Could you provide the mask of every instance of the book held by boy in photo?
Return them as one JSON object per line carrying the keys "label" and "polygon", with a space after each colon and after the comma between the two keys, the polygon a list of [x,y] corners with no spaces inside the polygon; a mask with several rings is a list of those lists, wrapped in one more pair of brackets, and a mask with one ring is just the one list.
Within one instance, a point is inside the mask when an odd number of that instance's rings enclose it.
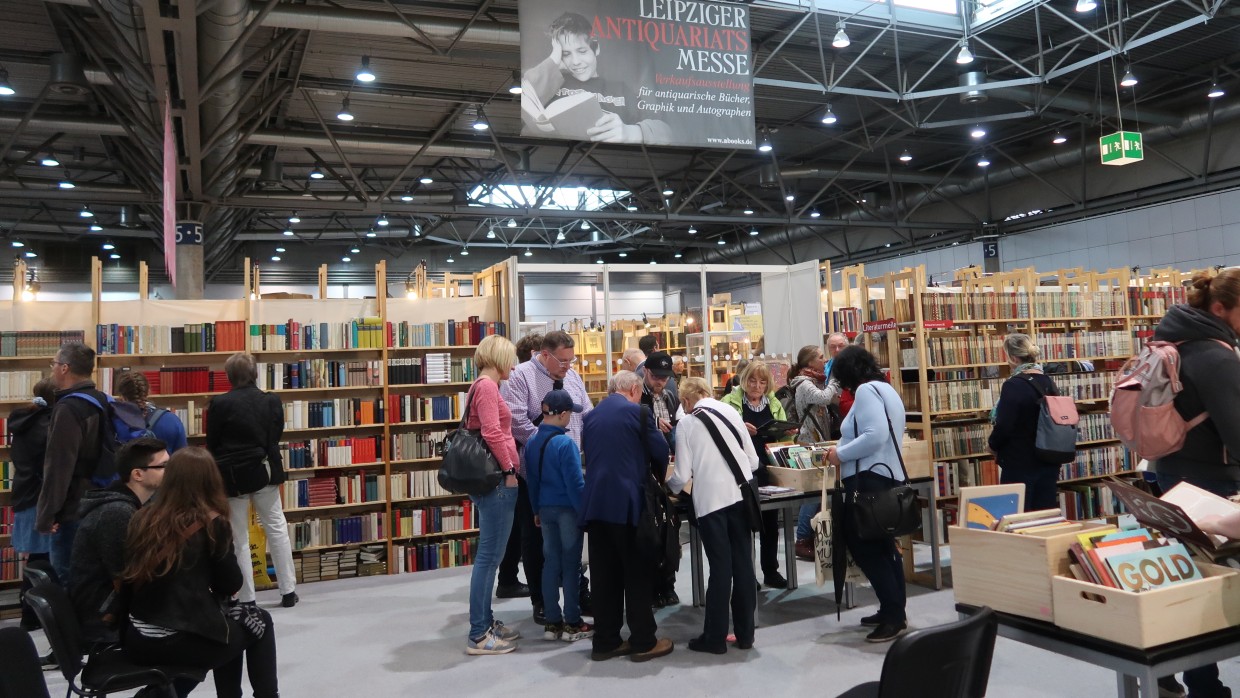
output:
{"label": "book held by boy in photo", "polygon": [[557,135],[577,139],[588,139],[587,130],[596,126],[604,113],[600,106],[594,93],[585,91],[557,98],[544,106],[532,88],[523,91],[521,103],[524,118],[541,130],[548,130],[544,127],[549,124]]}

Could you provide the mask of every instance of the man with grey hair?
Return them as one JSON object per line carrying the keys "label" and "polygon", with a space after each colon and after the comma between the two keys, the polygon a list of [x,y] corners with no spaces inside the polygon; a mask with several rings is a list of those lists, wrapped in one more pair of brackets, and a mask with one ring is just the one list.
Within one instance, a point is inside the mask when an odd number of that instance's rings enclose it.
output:
{"label": "man with grey hair", "polygon": [[[284,428],[284,413],[278,394],[262,391],[256,386],[257,368],[254,357],[247,353],[235,353],[226,360],[224,368],[232,388],[229,392],[213,397],[209,405],[206,434],[207,448],[218,462],[227,490],[235,555],[242,570],[243,585],[237,596],[241,603],[253,603],[256,599],[249,540],[250,508],[252,504],[266,535],[268,549],[275,565],[282,606],[292,608],[298,601],[291,544],[281,502],[280,485],[287,480],[279,446]],[[242,472],[260,472],[264,464],[269,474],[265,483],[256,483],[243,476]]]}
{"label": "man with grey hair", "polygon": [[116,479],[115,464],[101,463],[108,396],[98,390],[90,377],[94,369],[95,351],[81,342],[70,342],[61,346],[51,364],[51,377],[57,389],[49,430],[44,462],[43,481],[37,506],[36,528],[40,533],[51,534],[50,561],[61,584],[68,584],[72,549],[80,518],[79,506],[83,494],[89,489],[110,484]]}
{"label": "man with grey hair", "polygon": [[[585,417],[582,433],[586,472],[578,522],[589,532],[589,560],[593,569],[595,630],[591,659],[598,661],[626,655],[639,662],[670,654],[674,644],[667,638],[656,638],[657,627],[652,608],[652,591],[655,571],[651,563],[637,552],[636,528],[643,506],[645,485],[652,473],[660,482],[665,478],[670,451],[649,410],[640,404],[644,381],[633,372],[620,371],[609,381],[609,394]],[[621,639],[621,629],[627,619],[630,635],[626,642]]]}
{"label": "man with grey hair", "polygon": [[631,348],[623,352],[620,365],[620,369],[626,371],[635,371],[637,367],[644,363],[646,359],[646,354],[639,349]]}

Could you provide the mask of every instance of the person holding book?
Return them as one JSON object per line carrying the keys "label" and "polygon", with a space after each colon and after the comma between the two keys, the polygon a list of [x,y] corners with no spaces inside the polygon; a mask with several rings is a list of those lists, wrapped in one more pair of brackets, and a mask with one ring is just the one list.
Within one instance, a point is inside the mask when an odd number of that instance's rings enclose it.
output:
{"label": "person holding book", "polygon": [[[583,622],[579,602],[579,570],[581,563],[583,536],[577,524],[584,481],[580,453],[575,443],[566,434],[571,415],[582,413],[582,409],[565,390],[553,390],[542,399],[543,419],[538,432],[527,445],[526,468],[530,501],[536,513],[535,522],[542,530],[544,564],[542,586],[547,622],[544,627],[544,639],[571,642],[590,637],[594,628]],[[562,587],[564,604],[562,611],[559,602]]]}
{"label": "person holding book", "polygon": [[[294,607],[298,601],[292,548],[281,498],[281,484],[287,480],[279,445],[284,429],[284,411],[278,394],[263,391],[257,387],[257,364],[252,354],[236,352],[225,361],[224,370],[233,389],[210,400],[206,422],[206,446],[220,468],[228,496],[229,517],[237,560],[243,565],[243,582],[238,598],[241,603],[254,603],[256,598],[249,538],[251,505],[264,530],[268,552],[273,560],[283,607]],[[241,491],[237,474],[257,469],[266,471],[266,482],[255,490]]]}
{"label": "person holding book", "polygon": [[[798,513],[795,549],[797,558],[812,562],[815,560],[814,545],[814,535],[811,523],[814,516],[820,511],[821,503],[817,500],[802,505]],[[839,423],[846,414],[852,403],[852,395],[850,391],[839,389],[825,408],[827,427],[830,432],[830,438],[838,438]],[[828,357],[824,364],[823,374],[829,377],[834,358],[843,348],[849,345],[848,336],[841,332],[834,332],[827,336],[826,344]],[[797,370],[795,366],[788,371],[790,380],[797,376]],[[805,347],[803,352],[811,347]]]}
{"label": "person holding book", "polygon": [[[769,367],[761,360],[750,361],[740,374],[739,385],[724,396],[721,402],[739,413],[759,461],[758,469],[754,476],[759,485],[770,485],[767,467],[772,464],[765,445],[777,441],[758,429],[775,421],[787,421],[784,408],[771,389],[772,377]],[[763,574],[763,584],[768,587],[782,589],[787,588],[789,582],[779,571],[778,553],[779,511],[770,510],[762,513],[763,525],[759,536],[761,566]],[[795,574],[795,570],[788,570],[789,574]]]}
{"label": "person holding book", "polygon": [[[874,356],[862,347],[849,345],[837,354],[832,365],[832,380],[855,395],[853,407],[841,425],[841,437],[837,446],[829,447],[827,455],[828,461],[839,468],[844,491],[871,492],[889,489],[907,479],[902,463],[900,438],[906,427],[905,409],[899,393],[888,383]],[[861,620],[861,625],[875,628],[865,639],[869,642],[886,642],[894,640],[907,629],[905,580],[901,555],[894,538],[871,540],[862,539],[853,526],[844,525],[844,536],[847,547],[859,567],[869,580],[880,603],[878,612]],[[843,521],[848,521],[851,515],[846,509],[850,504],[844,500]]]}
{"label": "person holding book", "polygon": [[[167,461],[158,495],[132,515],[126,538],[122,596],[129,600],[122,635],[122,650],[126,659],[136,664],[193,667],[212,670],[218,698],[242,698],[242,669],[244,661],[254,698],[279,698],[275,632],[269,612],[250,604],[226,604],[242,587],[244,574],[235,553],[225,489],[217,465],[206,449],[194,447],[180,450]],[[192,687],[177,681],[177,694],[184,697]]]}
{"label": "person holding book", "polygon": [[[1195,275],[1187,292],[1187,303],[1172,306],[1155,328],[1154,340],[1177,342],[1180,359],[1179,376],[1184,388],[1175,396],[1174,405],[1180,416],[1188,421],[1205,411],[1209,416],[1205,421],[1188,431],[1182,448],[1151,463],[1162,491],[1166,492],[1180,482],[1186,482],[1226,498],[1240,492],[1240,360],[1236,349],[1240,344],[1240,268],[1232,267],[1217,272],[1203,271]],[[1217,664],[1211,664],[1184,672],[1183,678],[1190,698],[1213,698],[1231,695],[1231,691],[1220,682]],[[1219,527],[1219,522],[1212,522],[1211,528]]]}
{"label": "person holding book", "polygon": [[474,361],[479,373],[468,393],[465,429],[481,431],[482,437],[505,476],[494,491],[488,494],[470,497],[479,516],[479,535],[470,583],[469,606],[469,631],[466,653],[470,655],[492,655],[509,653],[516,649],[520,633],[494,618],[491,605],[498,567],[512,529],[518,496],[517,472],[519,457],[513,435],[513,414],[500,392],[500,382],[508,379],[517,359],[514,345],[502,335],[492,335],[483,339],[475,351]]}
{"label": "person holding book", "polygon": [[[10,544],[18,554],[24,556],[26,565],[47,568],[50,564],[49,555],[51,537],[38,532],[35,525],[36,509],[42,485],[47,438],[55,396],[55,386],[51,378],[44,378],[33,386],[31,401],[13,409],[8,418],[10,456],[13,468],[10,504],[14,513]],[[21,628],[31,630],[40,626],[33,610],[24,600],[24,595],[31,585],[23,576],[20,592],[22,602]]]}
{"label": "person holding book", "polygon": [[167,445],[169,455],[187,446],[186,429],[178,416],[171,411],[157,407],[149,402],[150,385],[146,377],[140,371],[122,371],[117,377],[114,386],[114,394],[121,401],[135,405],[141,411],[148,430]]}
{"label": "person holding book", "polygon": [[[677,459],[667,485],[675,492],[680,492],[692,481],[692,500],[698,528],[710,571],[706,595],[705,619],[702,635],[687,642],[691,651],[726,654],[730,612],[738,649],[749,649],[753,647],[755,630],[756,585],[751,551],[752,537],[734,465],[748,484],[760,463],[755,441],[746,437],[746,427],[753,427],[726,403],[713,398],[708,384],[700,376],[685,379],[681,399],[685,412],[690,413],[682,422],[677,434]],[[752,375],[761,362],[753,362],[747,370]]]}
{"label": "person holding book", "polygon": [[[600,63],[602,47],[598,39],[592,37],[593,29],[589,20],[579,13],[566,12],[553,21],[548,30],[551,42],[550,54],[544,61],[523,71],[522,115],[528,132],[576,137],[597,142],[647,144],[654,145],[671,143],[672,128],[662,120],[641,118],[636,96],[622,76],[601,76]],[[570,98],[583,93],[593,95],[592,104],[580,110],[591,123],[571,123],[572,114],[566,111],[557,122],[548,118],[547,111],[554,111],[555,100]]]}
{"label": "person holding book", "polygon": [[1000,470],[1000,484],[1025,483],[1025,510],[1057,509],[1059,505],[1057,485],[1061,464],[1043,461],[1036,456],[1035,444],[1043,394],[1058,394],[1053,380],[1045,375],[1039,362],[1040,350],[1026,333],[1009,333],[1004,340],[1004,350],[1011,368],[1010,377],[1003,383],[999,398],[992,410],[991,420],[993,427],[988,440],[989,450],[995,454]]}

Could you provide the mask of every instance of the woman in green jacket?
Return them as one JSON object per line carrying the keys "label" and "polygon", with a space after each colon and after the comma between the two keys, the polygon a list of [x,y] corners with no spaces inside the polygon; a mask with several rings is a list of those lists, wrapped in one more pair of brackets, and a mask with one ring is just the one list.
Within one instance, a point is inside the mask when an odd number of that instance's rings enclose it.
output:
{"label": "woman in green jacket", "polygon": [[[786,414],[782,405],[773,393],[771,370],[762,360],[751,360],[739,377],[739,384],[722,398],[722,402],[735,408],[741,415],[759,458],[759,467],[754,477],[758,485],[769,485],[767,467],[770,463],[770,457],[765,447],[771,440],[758,434],[758,429],[773,420],[786,421]],[[778,511],[763,511],[763,528],[760,534],[760,560],[763,573],[763,584],[772,588],[787,588],[787,579],[780,574],[777,551],[778,531]],[[795,569],[788,572],[795,575]]]}

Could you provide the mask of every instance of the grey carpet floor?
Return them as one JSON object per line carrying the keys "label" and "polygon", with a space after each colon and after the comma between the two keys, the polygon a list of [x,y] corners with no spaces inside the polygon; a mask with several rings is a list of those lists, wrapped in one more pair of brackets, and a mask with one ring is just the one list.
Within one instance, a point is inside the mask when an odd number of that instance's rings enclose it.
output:
{"label": "grey carpet floor", "polygon": [[[282,609],[276,592],[261,592],[258,599],[275,617],[282,698],[353,696],[530,696],[573,695],[592,698],[638,698],[645,690],[680,696],[834,696],[857,683],[878,679],[887,646],[867,644],[857,620],[875,610],[875,600],[867,588],[858,589],[858,607],[844,612],[837,622],[830,590],[814,587],[812,565],[800,562],[801,587],[794,592],[765,590],[760,594],[756,646],[748,652],[733,649],[723,656],[690,653],[684,643],[701,632],[702,611],[691,607],[687,562],[680,575],[677,590],[686,604],[658,611],[659,634],[673,639],[677,648],[671,656],[639,665],[620,658],[605,662],[588,661],[589,643],[545,642],[530,617],[528,599],[496,601],[496,616],[527,635],[516,652],[505,656],[471,657],[464,654],[469,568],[316,583],[299,588],[301,603],[293,609]],[[1029,698],[1049,696],[1115,696],[1114,673],[1001,638],[995,650],[989,695],[998,698]],[[934,592],[911,585],[908,611],[912,627],[925,627],[954,620],[952,590]],[[1221,666],[1224,682],[1240,687],[1240,663],[1234,660]],[[61,675],[48,673],[52,696],[64,695],[66,685]],[[200,698],[215,696],[210,679],[192,694]]]}

